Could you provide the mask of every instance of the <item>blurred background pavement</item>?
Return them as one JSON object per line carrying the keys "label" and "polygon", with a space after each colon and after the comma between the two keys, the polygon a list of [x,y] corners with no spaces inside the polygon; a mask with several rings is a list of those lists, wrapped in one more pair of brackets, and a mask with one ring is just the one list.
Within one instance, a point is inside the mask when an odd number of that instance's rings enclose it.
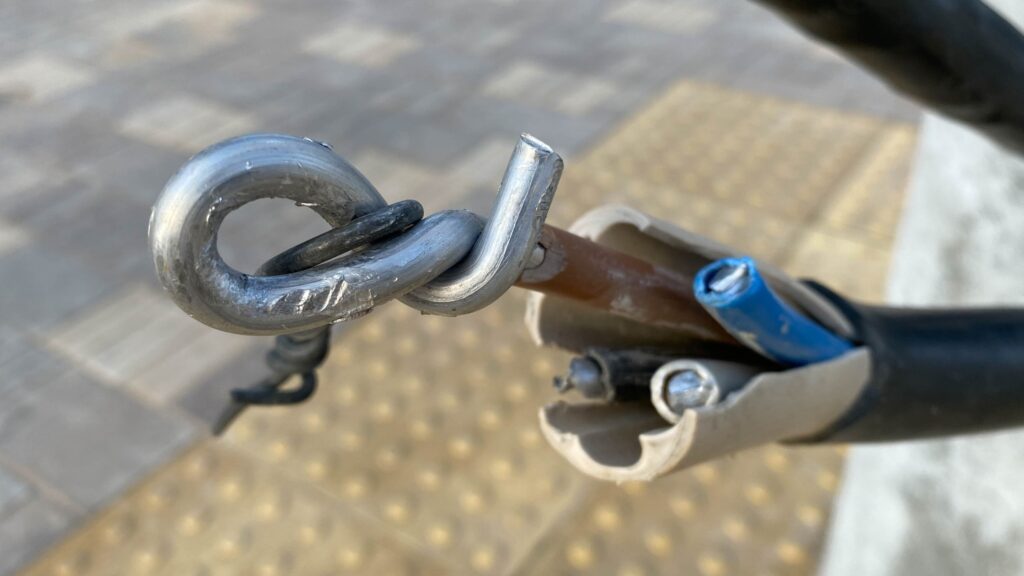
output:
{"label": "blurred background pavement", "polygon": [[[751,2],[736,0],[485,1],[385,2],[194,0],[10,0],[0,5],[0,470],[0,575],[28,568],[31,574],[214,574],[442,572],[551,573],[574,569],[598,573],[736,573],[743,566],[764,566],[764,573],[811,573],[842,458],[836,453],[774,448],[674,477],[655,488],[606,486],[582,479],[535,440],[534,414],[563,358],[530,348],[519,323],[522,300],[514,296],[492,311],[457,320],[421,319],[393,305],[352,325],[336,343],[321,397],[299,411],[252,411],[226,439],[210,440],[202,424],[231,388],[256,378],[267,341],[216,333],[181,314],[156,285],[145,237],[149,208],[167,178],[193,153],[225,137],[253,131],[285,132],[326,141],[367,175],[389,201],[416,197],[430,210],[464,206],[486,214],[518,133],[530,131],[564,154],[567,169],[551,217],[562,225],[602,201],[624,201],[802,274],[814,274],[858,296],[880,299],[918,114],[864,74],[801,37]],[[259,201],[229,217],[220,242],[227,261],[244,270],[325,228],[312,213],[278,201]],[[398,402],[374,395],[397,381],[406,385]],[[439,359],[427,369],[410,361],[428,355]],[[506,385],[480,388],[481,375]],[[525,482],[538,476],[558,480],[552,485]],[[439,484],[451,493],[430,497]]]}

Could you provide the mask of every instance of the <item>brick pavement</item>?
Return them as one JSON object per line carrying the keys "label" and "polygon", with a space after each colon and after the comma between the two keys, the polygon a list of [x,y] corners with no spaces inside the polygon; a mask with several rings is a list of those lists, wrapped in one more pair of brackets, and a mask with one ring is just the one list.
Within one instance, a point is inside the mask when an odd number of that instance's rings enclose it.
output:
{"label": "brick pavement", "polygon": [[[800,38],[759,8],[738,0],[661,2],[654,0],[555,2],[544,0],[501,1],[389,2],[190,0],[9,0],[0,5],[0,275],[0,574],[11,573],[204,434],[200,421],[225,388],[242,383],[265,342],[212,332],[185,317],[159,292],[144,239],[149,207],[165,180],[193,152],[228,135],[258,130],[301,134],[330,142],[369,176],[388,199],[418,198],[430,209],[464,206],[485,212],[516,134],[532,130],[572,161],[681,78],[892,120],[914,120],[915,112],[858,71]],[[323,229],[311,213],[264,200],[229,218],[223,234],[224,257],[242,269],[253,269],[265,256]],[[821,250],[812,242],[793,258],[812,267]],[[857,206],[829,213],[833,224],[857,217]],[[831,242],[825,225],[817,245]]]}

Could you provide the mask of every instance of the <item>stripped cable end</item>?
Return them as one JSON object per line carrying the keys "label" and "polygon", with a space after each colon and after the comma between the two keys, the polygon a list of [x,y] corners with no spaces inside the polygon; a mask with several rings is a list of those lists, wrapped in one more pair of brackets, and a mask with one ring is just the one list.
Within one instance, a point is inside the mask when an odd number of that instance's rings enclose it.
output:
{"label": "stripped cable end", "polygon": [[765,357],[785,365],[798,366],[825,361],[838,356],[853,348],[851,344],[798,312],[774,293],[758,272],[755,261],[748,257],[719,259],[700,270],[694,279],[694,293],[697,300],[721,326],[740,342]]}

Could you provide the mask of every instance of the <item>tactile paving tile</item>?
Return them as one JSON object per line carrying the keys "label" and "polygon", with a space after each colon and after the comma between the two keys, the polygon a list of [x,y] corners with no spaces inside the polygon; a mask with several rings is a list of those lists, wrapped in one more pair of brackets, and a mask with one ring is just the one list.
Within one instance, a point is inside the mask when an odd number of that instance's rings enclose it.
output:
{"label": "tactile paving tile", "polygon": [[681,82],[643,111],[627,121],[578,162],[567,168],[552,208],[551,222],[566,224],[586,210],[607,202],[623,202],[763,258],[773,259],[788,248],[797,229],[817,214],[883,127],[880,120],[693,82]]}
{"label": "tactile paving tile", "polygon": [[716,576],[737,574],[792,575],[812,573],[818,556],[830,503],[836,487],[842,455],[837,448],[789,449],[773,446],[696,467],[653,483],[632,483],[604,486],[548,540],[544,553],[535,555],[535,561],[520,572],[527,574],[612,574],[622,576],[677,574]]}
{"label": "tactile paving tile", "polygon": [[[522,326],[523,295],[515,293],[479,313],[455,319],[422,316],[398,304],[390,304],[354,324],[334,345],[316,398],[298,408],[249,410],[223,440],[208,442],[158,474],[28,571],[31,576],[78,574],[333,574],[337,573],[594,574],[812,575],[843,459],[838,449],[771,446],[746,452],[647,484],[610,485],[585,478],[551,452],[537,430],[536,409],[553,396],[549,378],[562,370],[566,355],[533,347]],[[691,83],[681,83],[568,168],[553,207],[552,221],[563,225],[586,209],[608,201],[627,202],[650,213],[779,262],[804,240],[809,256],[790,259],[792,264],[819,269],[834,237],[852,244],[831,260],[855,270],[885,249],[857,241],[856,217],[872,199],[871,176],[857,189],[858,172],[889,173],[864,153],[893,129],[882,122]],[[890,161],[902,163],[909,147],[896,143]]]}
{"label": "tactile paving tile", "polygon": [[547,528],[558,521],[577,499],[586,481],[551,452],[538,431],[536,409],[551,397],[550,378],[561,370],[563,353],[535,349],[522,326],[523,297],[517,293],[474,315],[457,318],[426,317],[399,305],[385,307],[344,337],[321,374],[325,385],[314,401],[286,413],[271,410],[253,411],[227,437],[253,455],[296,472],[329,493],[470,570],[482,573],[505,573],[530,551]]}
{"label": "tactile paving tile", "polygon": [[890,260],[890,253],[858,238],[823,231],[819,229],[811,229],[801,235],[793,252],[781,262],[786,272],[798,278],[813,277],[846,296],[868,302],[879,302],[884,298],[885,282]]}
{"label": "tactile paving tile", "polygon": [[884,130],[857,167],[845,182],[822,216],[824,227],[829,231],[854,238],[883,250],[890,250],[903,205],[904,195],[908,182],[911,156],[916,144],[916,131],[909,127],[899,126]]}
{"label": "tactile paving tile", "polygon": [[380,525],[303,483],[289,479],[285,470],[276,470],[211,441],[202,444],[107,510],[102,516],[24,573],[28,576],[201,576],[244,575],[248,576],[365,574],[414,575],[447,574],[449,569],[442,562],[389,535]]}

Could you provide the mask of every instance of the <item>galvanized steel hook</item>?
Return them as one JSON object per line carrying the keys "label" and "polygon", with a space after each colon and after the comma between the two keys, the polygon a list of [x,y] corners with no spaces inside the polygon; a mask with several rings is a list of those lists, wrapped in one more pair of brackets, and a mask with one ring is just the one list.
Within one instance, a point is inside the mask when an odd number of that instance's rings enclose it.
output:
{"label": "galvanized steel hook", "polygon": [[[302,272],[272,276],[252,276],[228,267],[217,250],[217,231],[227,214],[254,199],[284,197],[313,209],[335,228],[385,206],[383,198],[357,170],[325,146],[310,140],[278,135],[255,135],[231,139],[195,155],[168,183],[153,209],[150,222],[150,244],[159,278],[179,306],[191,316],[215,328],[241,334],[283,334],[305,330],[365,314],[376,305],[427,285],[408,299],[408,303],[424,311],[453,315],[474,311],[492,302],[517,280],[535,247],[561,171],[561,159],[547,146],[526,134],[522,137],[509,164],[494,211],[485,228],[480,217],[465,211],[444,211],[427,218],[396,237]],[[470,259],[433,284],[429,283],[472,252]]]}
{"label": "galvanized steel hook", "polygon": [[436,279],[402,297],[403,302],[426,313],[454,316],[478,310],[492,303],[513,285],[527,266],[538,245],[542,228],[563,168],[563,161],[549,146],[527,134],[522,134],[504,174],[495,206],[489,219],[468,257]]}

